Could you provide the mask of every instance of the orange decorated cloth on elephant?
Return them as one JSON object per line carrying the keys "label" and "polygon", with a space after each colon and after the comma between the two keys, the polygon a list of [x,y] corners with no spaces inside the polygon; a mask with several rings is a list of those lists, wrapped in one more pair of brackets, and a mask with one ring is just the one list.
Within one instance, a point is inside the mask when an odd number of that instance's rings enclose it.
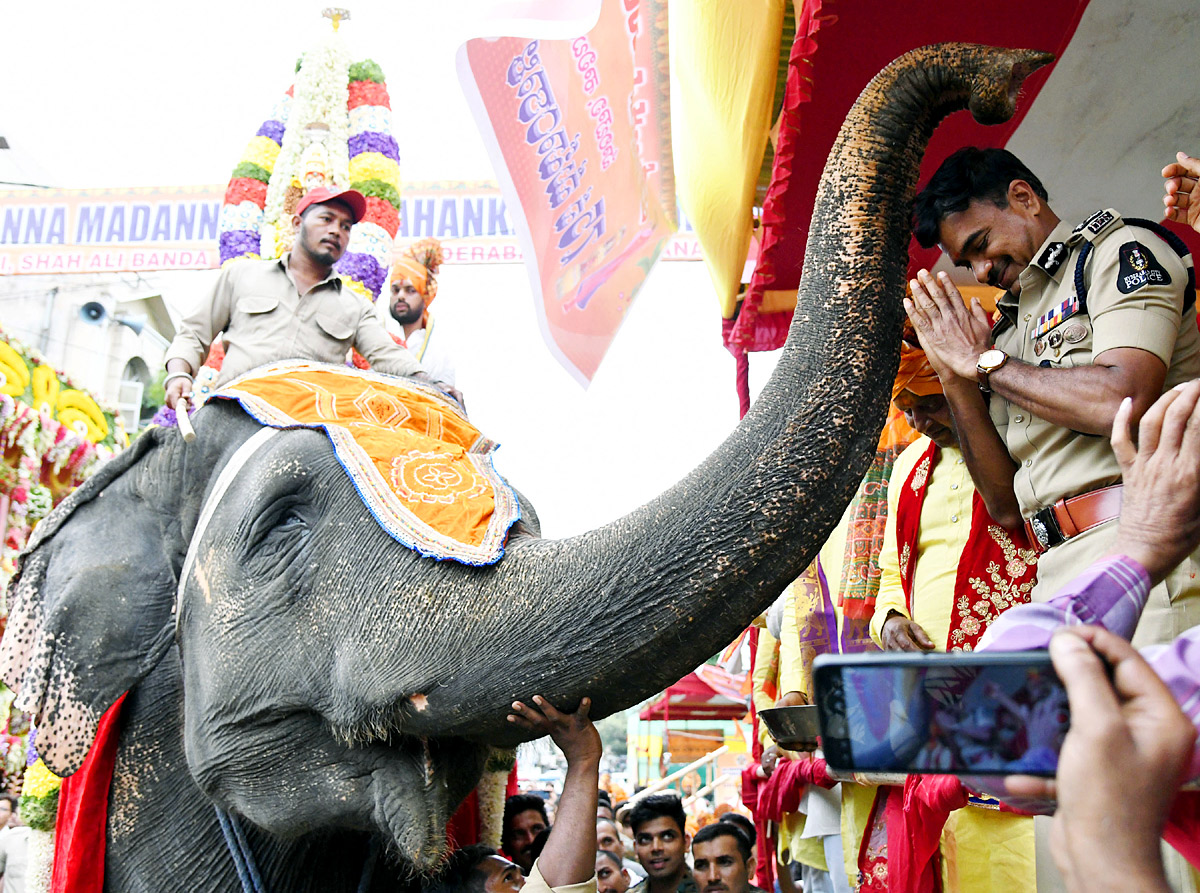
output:
{"label": "orange decorated cloth on elephant", "polygon": [[492,466],[491,453],[497,446],[469,423],[457,404],[432,387],[405,379],[342,366],[298,361],[265,365],[232,381],[213,394],[212,399],[235,399],[257,421],[272,428],[317,427],[328,434],[336,455],[371,514],[394,539],[426,556],[473,565],[492,564],[502,557],[508,530],[521,516],[517,495]]}

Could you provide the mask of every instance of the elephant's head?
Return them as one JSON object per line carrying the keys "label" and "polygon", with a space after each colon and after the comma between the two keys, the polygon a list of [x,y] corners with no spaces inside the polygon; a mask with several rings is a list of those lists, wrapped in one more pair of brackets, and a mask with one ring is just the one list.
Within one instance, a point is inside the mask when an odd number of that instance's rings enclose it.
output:
{"label": "elephant's head", "polygon": [[416,865],[430,865],[443,855],[445,821],[482,772],[486,744],[401,734],[403,713],[421,709],[408,680],[422,648],[436,654],[442,644],[410,633],[442,609],[427,578],[431,562],[395,543],[368,514],[322,432],[263,429],[234,405],[216,403],[196,415],[197,444],[187,448],[174,430],[150,430],[60,506],[37,531],[16,584],[5,678],[20,688],[21,704],[39,716],[39,750],[52,770],[66,774],[79,768],[102,712],[152,668],[177,637],[184,675],[184,743],[192,779],[212,799],[275,834],[290,836],[323,827],[377,829]]}

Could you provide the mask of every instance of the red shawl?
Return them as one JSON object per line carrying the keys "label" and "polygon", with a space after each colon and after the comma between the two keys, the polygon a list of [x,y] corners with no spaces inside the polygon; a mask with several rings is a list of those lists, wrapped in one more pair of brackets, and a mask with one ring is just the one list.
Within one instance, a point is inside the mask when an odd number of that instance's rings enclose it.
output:
{"label": "red shawl", "polygon": [[[947,651],[972,651],[991,622],[1010,606],[1027,603],[1036,578],[1036,553],[1029,545],[1024,529],[1007,530],[992,520],[980,495],[974,492],[970,535],[958,566],[948,639],[945,645]],[[912,615],[912,583],[917,562],[921,512],[933,470],[941,454],[940,448],[931,441],[928,448],[907,479],[898,498],[896,524],[900,574],[908,611]]]}

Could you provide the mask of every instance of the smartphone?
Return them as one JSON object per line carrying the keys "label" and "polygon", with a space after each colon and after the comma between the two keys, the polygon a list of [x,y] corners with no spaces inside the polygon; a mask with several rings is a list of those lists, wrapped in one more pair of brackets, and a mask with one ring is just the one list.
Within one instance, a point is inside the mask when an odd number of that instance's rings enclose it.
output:
{"label": "smartphone", "polygon": [[1068,698],[1046,651],[984,653],[918,653],[898,652],[819,656],[814,663],[814,686],[825,758],[835,771],[990,775],[1025,774],[1053,776],[1057,768],[1058,754],[1069,727]]}

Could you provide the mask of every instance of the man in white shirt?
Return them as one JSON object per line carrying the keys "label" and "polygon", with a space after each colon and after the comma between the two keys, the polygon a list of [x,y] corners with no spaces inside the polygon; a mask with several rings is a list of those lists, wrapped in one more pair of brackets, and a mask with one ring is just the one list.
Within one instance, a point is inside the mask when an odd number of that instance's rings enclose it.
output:
{"label": "man in white shirt", "polygon": [[435,380],[455,385],[455,367],[445,340],[428,308],[438,293],[436,276],[444,256],[439,242],[432,237],[412,244],[392,264],[389,287],[381,300],[386,300],[389,319],[388,328],[393,335],[402,333],[403,342],[409,351]]}
{"label": "man in white shirt", "polygon": [[25,893],[27,856],[30,828],[21,823],[17,809],[18,803],[17,798],[10,794],[0,795],[0,802],[9,808],[9,816],[6,827],[0,830],[0,876],[3,880],[3,893]]}

